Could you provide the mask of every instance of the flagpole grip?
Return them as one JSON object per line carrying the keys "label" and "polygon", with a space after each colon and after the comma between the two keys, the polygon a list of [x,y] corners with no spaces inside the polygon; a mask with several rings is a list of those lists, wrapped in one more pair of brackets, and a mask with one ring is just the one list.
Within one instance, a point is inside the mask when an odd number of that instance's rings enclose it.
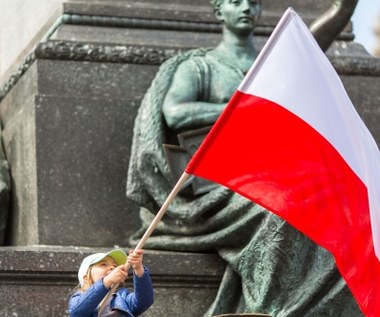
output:
{"label": "flagpole grip", "polygon": [[[145,243],[154,230],[165,213],[169,205],[178,193],[188,178],[189,178],[190,174],[184,172],[176,184],[160,209],[152,221],[142,237],[134,249],[142,249]],[[98,310],[98,316],[100,316],[103,311],[105,307],[105,303],[107,303],[110,297],[116,290],[119,284],[117,284],[112,286],[110,290],[100,303]],[[128,261],[125,265],[128,270],[131,267]]]}

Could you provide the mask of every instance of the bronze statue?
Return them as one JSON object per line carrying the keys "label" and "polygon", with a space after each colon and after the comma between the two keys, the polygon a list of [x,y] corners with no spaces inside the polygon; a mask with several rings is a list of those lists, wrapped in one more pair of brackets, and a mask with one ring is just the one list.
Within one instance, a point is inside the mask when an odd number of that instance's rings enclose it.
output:
{"label": "bronze statue", "polygon": [[[261,207],[221,186],[201,194],[183,193],[177,196],[170,205],[163,219],[145,244],[145,248],[182,251],[216,251],[228,264],[216,298],[204,316],[226,313],[266,313],[275,316],[313,317],[318,316],[361,316],[360,310],[336,268],[334,260],[328,252],[316,245],[281,219]],[[163,63],[143,100],[136,119],[127,186],[127,197],[141,206],[140,215],[143,226],[131,239],[131,245],[136,244],[169,194],[174,184],[162,144],[178,142],[177,135],[182,132],[212,125],[258,55],[254,43],[253,30],[261,11],[261,2],[244,0],[211,0],[216,17],[223,25],[223,37],[217,48],[192,50],[176,56]]]}
{"label": "bronze statue", "polygon": [[[5,154],[2,143],[0,143],[0,246],[5,245],[5,234],[6,232],[9,213],[10,186],[10,179],[9,168],[8,163],[6,159]],[[0,142],[2,139],[2,131],[0,126]]]}

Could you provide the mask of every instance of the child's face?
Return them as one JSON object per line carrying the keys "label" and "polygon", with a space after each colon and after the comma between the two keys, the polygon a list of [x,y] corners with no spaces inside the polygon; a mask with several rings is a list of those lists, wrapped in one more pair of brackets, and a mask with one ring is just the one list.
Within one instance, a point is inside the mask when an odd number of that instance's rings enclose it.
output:
{"label": "child's face", "polygon": [[90,276],[93,282],[94,283],[98,281],[99,279],[103,278],[111,272],[116,266],[116,264],[113,258],[108,256],[108,257],[97,263],[92,266],[91,267],[90,272]]}

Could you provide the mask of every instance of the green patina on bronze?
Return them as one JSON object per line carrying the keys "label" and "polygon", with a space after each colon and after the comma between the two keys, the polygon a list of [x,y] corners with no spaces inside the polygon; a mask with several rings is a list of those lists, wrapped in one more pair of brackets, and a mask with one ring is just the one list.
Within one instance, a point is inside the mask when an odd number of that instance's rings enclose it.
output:
{"label": "green patina on bronze", "polygon": [[[340,275],[330,254],[273,214],[261,207],[223,187],[219,186],[206,193],[196,196],[189,194],[178,195],[170,205],[165,216],[146,243],[145,248],[181,251],[215,251],[228,263],[217,296],[205,316],[227,313],[264,313],[276,316],[318,317],[335,316],[361,316],[360,310]],[[127,186],[127,196],[141,206],[140,216],[143,224],[141,228],[131,239],[131,245],[136,244],[169,194],[173,186],[173,181],[163,148],[163,144],[177,141],[177,133],[213,124],[257,56],[252,32],[261,10],[261,3],[253,1],[233,1],[214,1],[216,16],[223,25],[223,39],[216,48],[192,50],[171,58],[162,65],[143,100],[136,119]],[[253,139],[251,146],[255,152],[255,144]]]}

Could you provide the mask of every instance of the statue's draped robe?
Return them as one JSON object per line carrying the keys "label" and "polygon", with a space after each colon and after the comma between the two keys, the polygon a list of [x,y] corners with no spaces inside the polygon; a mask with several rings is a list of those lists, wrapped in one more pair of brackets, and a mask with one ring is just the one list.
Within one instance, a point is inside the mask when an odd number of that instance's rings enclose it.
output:
{"label": "statue's draped robe", "polygon": [[[250,312],[268,313],[274,316],[320,317],[335,316],[361,316],[360,310],[336,268],[333,257],[324,249],[318,246],[278,217],[260,206],[221,186],[197,198],[178,195],[170,205],[164,217],[146,243],[144,248],[178,251],[215,251],[226,261],[227,265],[217,296],[205,316],[227,313]],[[219,67],[227,67],[207,54],[207,50],[199,49],[180,54],[165,62],[160,68],[144,98],[135,121],[134,136],[127,185],[127,196],[141,206],[140,214],[142,226],[131,239],[132,246],[137,243],[173,188],[173,183],[162,145],[168,142],[168,130],[162,114],[162,105],[177,66],[184,61],[193,60],[201,87],[207,90],[212,85],[210,72],[215,71]]]}

